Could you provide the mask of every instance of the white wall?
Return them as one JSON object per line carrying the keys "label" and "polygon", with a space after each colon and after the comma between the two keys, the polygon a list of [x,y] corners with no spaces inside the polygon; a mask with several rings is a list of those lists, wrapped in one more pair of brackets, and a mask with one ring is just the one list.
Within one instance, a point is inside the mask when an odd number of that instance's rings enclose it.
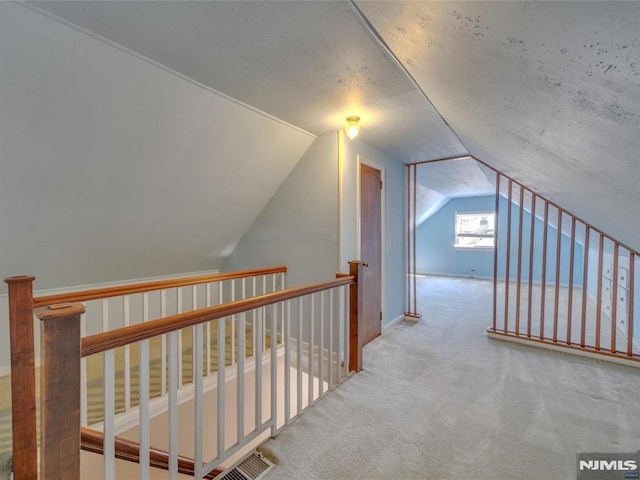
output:
{"label": "white wall", "polygon": [[386,184],[384,191],[385,213],[385,288],[383,306],[383,320],[387,325],[404,313],[405,258],[404,187],[404,164],[359,140],[349,140],[341,130],[317,139],[240,242],[223,267],[224,271],[283,264],[289,267],[287,284],[291,286],[333,278],[336,271],[349,272],[348,260],[358,260],[357,231],[357,169],[358,155],[385,168]]}
{"label": "white wall", "polygon": [[34,274],[37,290],[219,268],[315,137],[230,99],[155,64],[16,3],[0,2],[0,276]]}
{"label": "white wall", "polygon": [[388,325],[402,315],[404,311],[405,286],[406,282],[405,263],[406,252],[405,247],[405,179],[404,166],[401,162],[357,139],[351,140],[340,131],[339,147],[342,204],[341,211],[341,259],[343,271],[348,271],[347,261],[358,260],[358,228],[357,195],[358,157],[373,162],[383,168],[385,176],[384,201],[384,250],[383,254],[384,272],[383,324]]}
{"label": "white wall", "polygon": [[288,266],[287,286],[291,287],[334,278],[338,267],[338,180],[337,133],[333,132],[317,138],[240,241],[222,268],[227,271],[282,265]]}

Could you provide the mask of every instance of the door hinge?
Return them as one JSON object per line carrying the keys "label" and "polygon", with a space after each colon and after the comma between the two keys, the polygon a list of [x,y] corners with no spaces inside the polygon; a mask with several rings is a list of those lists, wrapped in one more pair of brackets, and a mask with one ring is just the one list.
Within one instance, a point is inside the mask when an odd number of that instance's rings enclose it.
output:
{"label": "door hinge", "polygon": [[383,190],[383,182],[384,181],[380,180],[380,190]]}
{"label": "door hinge", "polygon": [[381,310],[380,312],[380,320],[381,322],[383,318],[383,314]]}

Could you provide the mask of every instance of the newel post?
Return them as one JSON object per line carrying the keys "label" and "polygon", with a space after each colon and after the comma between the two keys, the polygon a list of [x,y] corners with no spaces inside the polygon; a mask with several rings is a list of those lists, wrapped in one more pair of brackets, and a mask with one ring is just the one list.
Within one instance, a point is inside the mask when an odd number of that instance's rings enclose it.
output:
{"label": "newel post", "polygon": [[9,319],[11,366],[12,418],[13,446],[13,467],[15,480],[32,480],[37,478],[37,454],[36,409],[33,310],[33,276],[19,276],[4,279],[8,285]]}
{"label": "newel post", "polygon": [[349,371],[361,372],[362,368],[363,330],[362,306],[363,292],[363,263],[358,261],[349,261],[350,271],[350,275],[355,276],[355,283],[351,284],[349,292],[350,300],[349,312],[350,316],[349,322],[350,326],[349,355]]}
{"label": "newel post", "polygon": [[81,342],[80,319],[86,308],[80,303],[69,303],[40,308],[35,313],[41,321],[41,356],[42,360],[41,383],[41,447],[40,464],[41,478],[50,478],[76,480],[80,478],[80,362]]}

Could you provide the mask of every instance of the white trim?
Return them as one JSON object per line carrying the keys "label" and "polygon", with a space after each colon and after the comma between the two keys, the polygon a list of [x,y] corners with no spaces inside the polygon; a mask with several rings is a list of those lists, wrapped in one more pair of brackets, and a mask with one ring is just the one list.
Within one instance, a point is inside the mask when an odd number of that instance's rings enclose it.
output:
{"label": "white trim", "polygon": [[381,333],[384,328],[385,306],[385,258],[386,246],[385,209],[386,175],[386,168],[374,161],[364,158],[358,153],[357,158],[356,187],[356,248],[357,258],[361,260],[361,188],[361,165],[365,165],[380,171],[382,184],[380,205],[381,213],[381,230],[380,234],[381,246],[381,310],[382,314],[381,325]]}
{"label": "white trim", "polygon": [[343,212],[344,204],[344,170],[345,166],[344,155],[344,148],[342,148],[344,141],[342,129],[337,130],[337,141],[338,181],[338,261],[337,270],[338,272],[342,271],[344,264],[344,230],[343,226],[344,216]]}
{"label": "white trim", "polygon": [[445,273],[439,272],[417,272],[416,275],[418,277],[434,276],[443,277],[449,277],[470,279],[477,280],[488,280],[493,281],[493,277],[464,274]]}
{"label": "white trim", "polygon": [[126,47],[89,30],[39,7],[31,4],[20,2],[13,2],[19,5],[29,9],[47,18],[92,38],[100,42],[138,59],[192,84],[251,111],[315,139],[317,135],[298,127],[259,109],[227,95],[210,87],[143,55],[131,50]]}
{"label": "white trim", "polygon": [[404,314],[402,314],[387,324],[383,324],[382,332],[382,336],[388,333],[400,323],[405,318]]}
{"label": "white trim", "polygon": [[556,345],[540,342],[535,342],[521,338],[499,334],[487,330],[487,337],[491,339],[500,340],[528,346],[536,348],[541,348],[587,358],[614,363],[637,368],[640,368],[640,362],[618,357],[598,354],[587,351],[571,348],[564,347],[561,345]]}

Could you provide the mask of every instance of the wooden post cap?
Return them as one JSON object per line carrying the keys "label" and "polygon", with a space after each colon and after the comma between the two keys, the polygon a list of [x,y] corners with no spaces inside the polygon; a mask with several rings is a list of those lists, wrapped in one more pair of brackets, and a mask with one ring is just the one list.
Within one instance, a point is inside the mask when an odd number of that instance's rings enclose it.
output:
{"label": "wooden post cap", "polygon": [[25,282],[30,282],[34,281],[36,277],[34,276],[27,275],[24,275],[20,276],[16,276],[5,278],[4,281],[8,284],[20,283]]}
{"label": "wooden post cap", "polygon": [[62,304],[56,304],[36,309],[34,314],[42,321],[64,318],[75,315],[80,315],[85,313],[86,309],[85,305],[81,303],[66,303]]}

